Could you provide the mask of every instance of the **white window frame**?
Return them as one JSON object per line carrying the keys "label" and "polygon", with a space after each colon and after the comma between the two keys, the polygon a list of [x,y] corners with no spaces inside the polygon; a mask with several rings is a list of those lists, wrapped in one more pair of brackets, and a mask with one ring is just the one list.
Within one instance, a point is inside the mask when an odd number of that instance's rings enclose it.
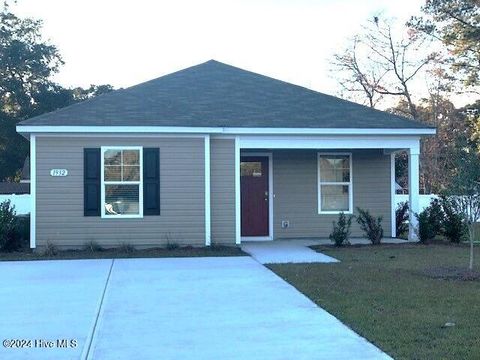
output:
{"label": "white window frame", "polygon": [[[143,147],[139,146],[102,146],[101,149],[101,218],[110,219],[143,218]],[[140,168],[139,170],[140,174],[139,181],[130,181],[126,182],[122,181],[107,181],[105,184],[104,173],[105,175],[104,155],[107,150],[139,150],[139,162]],[[129,185],[127,184],[135,185],[139,185],[139,214],[128,214],[110,215],[106,214],[105,209],[105,185]]]}
{"label": "white window frame", "polygon": [[[353,214],[353,181],[352,152],[319,152],[317,155],[317,174],[318,200],[318,214],[340,214],[342,211],[321,210],[321,185],[343,185],[349,187],[349,207],[348,211],[344,211],[342,212],[346,214]],[[322,156],[349,156],[349,182],[321,182],[321,171],[320,160]]]}

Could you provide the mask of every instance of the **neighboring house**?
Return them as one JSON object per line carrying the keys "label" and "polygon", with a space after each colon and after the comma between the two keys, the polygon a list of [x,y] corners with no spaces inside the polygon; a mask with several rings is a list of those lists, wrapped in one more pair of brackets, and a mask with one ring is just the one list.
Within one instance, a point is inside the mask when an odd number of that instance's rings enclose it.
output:
{"label": "neighboring house", "polygon": [[[400,150],[409,151],[410,203],[413,211],[418,210],[419,144],[421,136],[435,134],[435,129],[427,125],[247,71],[212,60],[129,88],[120,90],[21,122],[16,130],[30,140],[32,211],[31,247],[44,246],[48,241],[61,246],[77,247],[93,240],[106,247],[126,243],[142,246],[154,246],[176,243],[182,245],[237,244],[244,240],[266,240],[284,238],[327,237],[340,211],[354,215],[356,207],[367,209],[373,214],[383,216],[384,233],[395,237],[394,201],[395,186],[393,153]],[[354,222],[352,236],[362,236],[359,226]]]}

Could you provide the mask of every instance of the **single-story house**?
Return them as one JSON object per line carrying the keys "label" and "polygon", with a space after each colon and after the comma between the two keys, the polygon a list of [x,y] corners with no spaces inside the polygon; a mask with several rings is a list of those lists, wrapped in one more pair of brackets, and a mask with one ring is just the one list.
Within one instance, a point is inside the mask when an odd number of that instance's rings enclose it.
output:
{"label": "single-story house", "polygon": [[[64,247],[78,247],[93,240],[106,247],[127,243],[140,246],[156,246],[174,243],[182,245],[239,244],[245,240],[269,240],[285,238],[327,237],[339,213],[355,214],[357,207],[367,209],[376,216],[382,216],[385,233],[395,238],[394,196],[395,186],[393,153],[407,149],[409,156],[409,198],[413,212],[418,208],[420,137],[435,134],[434,127],[211,60],[207,62],[125,89],[121,89],[86,101],[23,121],[17,127],[18,132],[30,139],[31,189],[31,248],[44,246],[49,242]],[[355,222],[352,227],[352,236],[362,236]],[[410,223],[413,229],[416,223],[413,218]]]}

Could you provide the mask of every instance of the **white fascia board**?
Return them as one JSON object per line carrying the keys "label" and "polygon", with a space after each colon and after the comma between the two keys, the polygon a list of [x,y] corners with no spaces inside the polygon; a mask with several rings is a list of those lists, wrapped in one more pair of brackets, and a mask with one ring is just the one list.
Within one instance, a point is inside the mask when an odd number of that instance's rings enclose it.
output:
{"label": "white fascia board", "polygon": [[362,128],[223,128],[223,133],[226,134],[267,134],[300,135],[432,135],[436,134],[436,129],[428,128],[409,128],[400,129]]}
{"label": "white fascia board", "polygon": [[363,129],[355,128],[263,128],[250,127],[248,128],[224,127],[186,127],[164,126],[40,126],[18,125],[15,130],[20,133],[145,133],[166,133],[215,134],[231,134],[239,135],[243,134],[258,135],[328,135],[432,135],[436,134],[436,129],[429,128],[409,129],[377,129],[367,128]]}
{"label": "white fascia board", "polygon": [[240,148],[245,149],[256,149],[260,148],[271,149],[393,149],[411,149],[418,152],[420,136],[384,136],[378,135],[376,136],[307,136],[302,137],[288,136],[241,136],[238,140]]}
{"label": "white fascia board", "polygon": [[146,133],[144,134],[153,133],[199,133],[203,134],[208,133],[222,133],[222,127],[180,127],[170,126],[166,127],[152,126],[40,126],[18,125],[16,128],[17,132],[22,133]]}

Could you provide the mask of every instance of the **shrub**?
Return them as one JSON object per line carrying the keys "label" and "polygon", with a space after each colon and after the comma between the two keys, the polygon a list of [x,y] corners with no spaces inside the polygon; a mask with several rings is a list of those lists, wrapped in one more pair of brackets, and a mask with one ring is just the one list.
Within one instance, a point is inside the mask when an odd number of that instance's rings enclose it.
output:
{"label": "shrub", "polygon": [[180,247],[179,244],[178,244],[174,242],[167,242],[166,248],[169,250],[174,250],[179,248]]}
{"label": "shrub", "polygon": [[442,233],[442,227],[443,223],[444,215],[440,201],[437,199],[433,199],[428,207],[423,210],[420,214],[415,214],[418,221],[418,227],[416,231],[420,242],[427,243],[434,239],[437,235]]}
{"label": "shrub", "polygon": [[49,241],[48,240],[44,249],[43,254],[45,256],[56,256],[58,253],[58,247]]}
{"label": "shrub", "polygon": [[166,232],[164,235],[165,240],[166,244],[166,248],[169,250],[174,250],[179,248],[180,247],[178,243],[175,241],[175,237],[173,233],[169,232]]}
{"label": "shrub", "polygon": [[350,229],[352,220],[351,216],[347,218],[343,212],[341,212],[337,222],[332,222],[333,226],[332,232],[329,236],[330,240],[335,243],[336,246],[341,246],[350,244],[349,243]]}
{"label": "shrub", "polygon": [[364,210],[357,207],[357,210],[359,214],[357,217],[357,222],[360,226],[360,228],[364,231],[365,235],[371,242],[374,245],[380,244],[383,237],[383,229],[381,223],[383,218],[381,216],[376,218],[370,214],[368,210]]}
{"label": "shrub", "polygon": [[217,242],[213,239],[212,238],[209,246],[209,248],[212,250],[220,250],[224,247],[222,245]]}
{"label": "shrub", "polygon": [[92,252],[99,252],[104,250],[104,249],[101,245],[96,242],[92,240],[88,242],[84,245],[85,250]]}
{"label": "shrub", "polygon": [[17,250],[22,247],[22,241],[20,231],[20,225],[18,217],[16,215],[15,207],[11,205],[10,200],[6,200],[0,204],[0,250],[5,251],[12,251]]}
{"label": "shrub", "polygon": [[397,205],[395,216],[396,214],[396,232],[397,236],[399,236],[407,232],[408,230],[408,225],[407,221],[409,220],[409,214],[408,210],[409,210],[408,202],[402,202]]}
{"label": "shrub", "polygon": [[135,247],[132,244],[123,242],[120,245],[119,250],[122,252],[127,253],[131,253],[136,251]]}
{"label": "shrub", "polygon": [[455,203],[446,197],[442,197],[441,202],[442,207],[444,215],[443,218],[443,225],[442,227],[444,236],[450,241],[454,243],[459,243],[468,236],[468,229],[466,224],[464,218],[456,208]]}

